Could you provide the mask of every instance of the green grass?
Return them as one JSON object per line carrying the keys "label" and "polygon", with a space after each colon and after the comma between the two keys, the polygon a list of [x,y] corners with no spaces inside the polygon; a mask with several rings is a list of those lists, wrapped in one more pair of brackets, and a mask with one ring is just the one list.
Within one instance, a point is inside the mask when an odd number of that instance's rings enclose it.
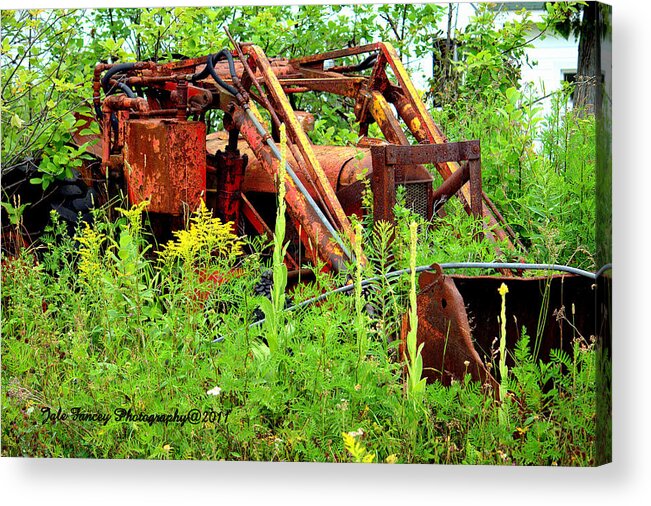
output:
{"label": "green grass", "polygon": [[[98,215],[94,235],[82,228],[80,245],[67,237],[55,222],[38,257],[27,251],[3,265],[2,366],[2,455],[19,456],[351,462],[458,463],[564,465],[587,465],[593,462],[595,382],[592,344],[576,341],[573,357],[558,352],[549,364],[534,363],[525,336],[515,351],[516,361],[504,386],[506,393],[503,406],[470,381],[456,383],[447,389],[439,384],[428,385],[421,396],[408,395],[403,364],[392,359],[396,354],[385,338],[396,329],[409,304],[409,282],[377,287],[385,305],[380,308],[381,322],[369,323],[362,336],[353,319],[360,314],[359,295],[339,295],[279,319],[284,346],[271,351],[261,339],[265,327],[250,329],[252,314],[261,301],[251,295],[260,272],[267,268],[260,251],[247,256],[223,254],[214,257],[198,249],[191,260],[163,261],[147,250],[144,232],[132,213],[111,224]],[[119,408],[143,415],[201,413],[197,423],[111,420],[105,423],[74,418],[75,408],[84,413],[114,414]],[[318,273],[315,284],[300,286],[292,296],[299,301],[344,281]],[[227,272],[235,266],[240,274],[222,285],[204,281],[206,272]],[[54,414],[60,408],[69,418],[44,422],[43,408]],[[499,414],[505,406],[510,416],[505,424]],[[223,342],[210,342],[219,335]]]}

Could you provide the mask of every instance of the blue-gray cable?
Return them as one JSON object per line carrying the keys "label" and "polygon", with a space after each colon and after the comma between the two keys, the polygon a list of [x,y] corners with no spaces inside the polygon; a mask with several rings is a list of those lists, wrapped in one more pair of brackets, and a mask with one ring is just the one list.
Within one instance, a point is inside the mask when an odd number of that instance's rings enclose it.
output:
{"label": "blue-gray cable", "polygon": [[[612,269],[612,264],[606,264],[594,273],[573,267],[555,264],[535,264],[500,262],[458,262],[454,263],[443,263],[439,264],[442,270],[461,269],[503,269],[526,270],[541,270],[567,272],[571,274],[580,275],[591,279],[596,280],[607,271]],[[292,311],[323,300],[333,294],[346,292],[354,289],[354,284],[349,284],[309,299],[285,309],[285,311]],[[364,287],[382,278],[392,279],[410,272],[411,268],[406,268],[386,273],[382,276],[372,277],[362,281],[361,285]],[[415,268],[416,273],[433,269],[431,265],[424,265]],[[249,329],[264,323],[264,318],[249,325]],[[222,342],[225,337],[219,336],[211,342],[213,343]]]}

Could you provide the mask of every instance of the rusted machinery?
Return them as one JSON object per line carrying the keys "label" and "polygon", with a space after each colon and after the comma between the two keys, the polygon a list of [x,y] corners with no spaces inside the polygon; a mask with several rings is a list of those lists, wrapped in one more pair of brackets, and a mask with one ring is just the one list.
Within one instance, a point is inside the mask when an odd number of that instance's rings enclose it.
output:
{"label": "rusted machinery", "polygon": [[[242,217],[258,234],[269,230],[268,199],[274,192],[278,160],[277,133],[280,122],[286,125],[289,141],[287,202],[296,230],[301,230],[301,243],[307,258],[320,258],[333,268],[340,269],[349,256],[346,245],[354,241],[347,214],[361,212],[361,195],[364,184],[358,176],[366,169],[374,194],[374,218],[391,221],[396,184],[405,184],[408,205],[428,218],[436,205],[458,192],[469,212],[487,217],[491,231],[486,230],[487,239],[515,240],[497,224],[493,206],[482,193],[478,142],[449,144],[426,110],[391,45],[378,43],[292,60],[267,58],[258,46],[238,43],[236,52],[224,51],[206,57],[163,64],[144,62],[96,66],[94,84],[94,103],[102,128],[102,172],[123,178],[131,203],[150,199],[149,213],[179,217],[185,208],[194,208],[203,194],[220,217],[240,224]],[[309,91],[328,92],[355,99],[355,114],[360,126],[361,141],[357,147],[314,146],[305,133],[311,115],[293,110],[287,95]],[[212,108],[223,111],[224,132],[209,135],[206,141],[204,117]],[[422,163],[434,163],[447,183],[436,191],[432,187],[433,179]],[[361,64],[336,66],[335,62],[361,54],[371,54]],[[368,127],[375,121],[386,139],[368,139]],[[400,119],[419,144],[411,146]],[[269,114],[270,127],[265,126],[258,105]],[[462,160],[470,160],[462,169],[458,163]],[[360,74],[368,68],[371,75]]]}
{"label": "rusted machinery", "polygon": [[[281,123],[286,127],[288,143],[286,198],[293,242],[285,260],[290,268],[299,269],[301,260],[322,260],[330,270],[341,271],[352,258],[354,236],[348,215],[362,213],[362,192],[369,182],[373,195],[373,219],[392,222],[397,185],[405,185],[407,205],[428,219],[454,194],[460,199],[468,213],[484,218],[483,240],[498,241],[511,247],[517,238],[482,190],[479,141],[449,143],[428,113],[391,44],[378,43],[294,59],[268,58],[258,46],[233,42],[235,50],[224,50],[204,57],[161,64],[146,62],[96,65],[93,101],[101,131],[101,142],[92,149],[102,162],[87,179],[108,179],[114,188],[124,189],[132,205],[149,199],[148,214],[161,233],[180,225],[184,214],[196,208],[201,198],[225,221],[233,222],[238,233],[271,233],[275,217],[276,181],[279,163],[278,134]],[[419,342],[425,342],[425,368],[431,378],[461,377],[466,370],[476,379],[494,383],[471,342],[471,327],[464,303],[454,283],[439,271],[421,275]],[[289,95],[307,92],[324,92],[352,98],[361,141],[357,146],[314,146],[307,134],[314,119],[310,113],[293,110]],[[223,131],[206,134],[206,118],[214,109],[222,112]],[[433,178],[423,164],[433,164],[445,182],[438,188],[433,188]],[[377,123],[385,139],[369,138],[370,124]],[[360,55],[367,55],[358,63],[350,63]],[[77,143],[89,140],[77,134]],[[447,349],[447,362],[440,354]]]}

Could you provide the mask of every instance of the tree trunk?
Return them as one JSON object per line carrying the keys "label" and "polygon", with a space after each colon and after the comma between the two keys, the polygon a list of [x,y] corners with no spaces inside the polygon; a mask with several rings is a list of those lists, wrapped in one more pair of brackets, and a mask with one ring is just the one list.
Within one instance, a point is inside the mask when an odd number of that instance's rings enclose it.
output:
{"label": "tree trunk", "polygon": [[596,90],[601,81],[601,74],[598,60],[601,28],[600,24],[599,7],[598,2],[588,2],[588,5],[584,6],[582,14],[582,19],[580,27],[577,71],[574,98],[574,109],[581,115],[595,112]]}

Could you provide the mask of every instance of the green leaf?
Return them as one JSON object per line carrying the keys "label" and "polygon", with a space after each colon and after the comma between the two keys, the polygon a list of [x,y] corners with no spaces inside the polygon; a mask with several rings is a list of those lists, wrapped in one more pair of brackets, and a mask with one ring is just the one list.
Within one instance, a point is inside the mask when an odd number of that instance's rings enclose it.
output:
{"label": "green leaf", "polygon": [[510,87],[505,90],[505,94],[510,103],[514,106],[515,106],[520,98],[520,93],[517,89],[513,87]]}
{"label": "green leaf", "polygon": [[10,121],[11,126],[18,129],[23,127],[22,126],[24,125],[24,121],[16,114],[13,114]]}
{"label": "green leaf", "polygon": [[4,37],[2,41],[1,52],[3,54],[8,54],[11,49],[11,45],[8,37]]}

